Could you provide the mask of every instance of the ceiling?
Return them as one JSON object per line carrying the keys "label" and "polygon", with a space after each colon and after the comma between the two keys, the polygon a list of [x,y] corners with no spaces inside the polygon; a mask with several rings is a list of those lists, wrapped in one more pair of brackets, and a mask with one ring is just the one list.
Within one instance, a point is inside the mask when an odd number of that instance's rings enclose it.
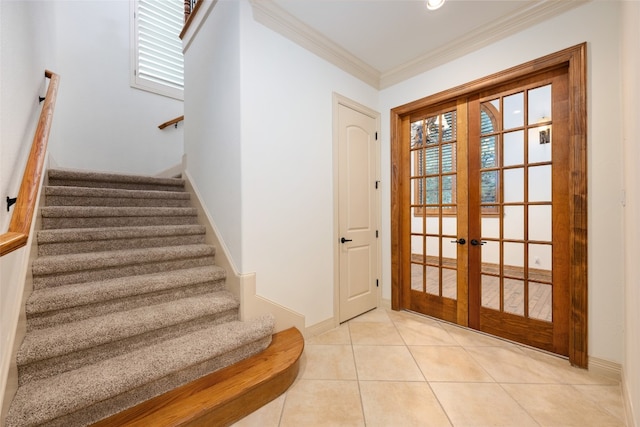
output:
{"label": "ceiling", "polygon": [[383,88],[411,77],[536,24],[584,3],[589,0],[447,0],[441,8],[435,11],[428,10],[423,0],[251,0],[255,19],[377,88]]}

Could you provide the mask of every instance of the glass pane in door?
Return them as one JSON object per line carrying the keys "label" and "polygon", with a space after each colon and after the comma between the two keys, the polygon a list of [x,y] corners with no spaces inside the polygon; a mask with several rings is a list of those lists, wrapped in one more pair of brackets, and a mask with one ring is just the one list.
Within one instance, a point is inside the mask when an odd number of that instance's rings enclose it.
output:
{"label": "glass pane in door", "polygon": [[451,242],[456,240],[457,226],[457,133],[457,114],[455,110],[449,110],[422,117],[411,122],[411,183],[412,187],[411,232],[411,289],[438,298],[457,299],[457,244]]}
{"label": "glass pane in door", "polygon": [[481,270],[480,301],[481,307],[501,313],[550,322],[552,318],[552,252],[552,150],[551,129],[553,122],[551,107],[551,84],[511,93],[505,93],[480,102],[480,183],[479,187],[481,208],[481,237],[484,243],[481,247]]}

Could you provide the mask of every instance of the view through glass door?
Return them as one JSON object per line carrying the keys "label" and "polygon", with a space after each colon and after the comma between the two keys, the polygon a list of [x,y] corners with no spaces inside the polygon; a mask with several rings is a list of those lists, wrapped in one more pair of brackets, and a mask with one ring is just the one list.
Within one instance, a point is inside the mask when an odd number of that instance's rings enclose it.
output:
{"label": "view through glass door", "polygon": [[[466,307],[464,288],[466,284],[466,250],[464,238],[458,239],[459,229],[466,230],[467,214],[467,197],[459,194],[459,187],[465,187],[466,164],[459,165],[458,152],[466,150],[466,107],[454,104],[436,109],[424,111],[412,115],[410,122],[410,189],[411,193],[410,208],[410,241],[411,253],[410,257],[411,309],[424,313],[430,313],[442,319],[453,322],[458,322],[458,313]],[[460,303],[459,290],[463,297]]]}
{"label": "view through glass door", "polygon": [[569,223],[568,184],[569,177],[566,69],[550,72],[482,94],[469,103],[469,194],[470,198],[469,251],[469,326],[477,329],[568,356]]}
{"label": "view through glass door", "polygon": [[[558,60],[559,65],[533,73],[526,66],[514,73],[518,77],[495,83],[488,78],[473,91],[455,88],[449,98],[439,94],[423,104],[417,102],[392,110],[392,189],[396,191],[392,201],[392,257],[393,274],[392,305],[429,315],[570,357],[573,363],[586,366],[586,241],[580,242],[586,235],[586,222],[576,207],[586,193],[584,137],[576,138],[575,113],[586,112],[583,101],[571,95],[571,86],[583,90],[572,62]],[[560,54],[573,60],[584,46]]]}

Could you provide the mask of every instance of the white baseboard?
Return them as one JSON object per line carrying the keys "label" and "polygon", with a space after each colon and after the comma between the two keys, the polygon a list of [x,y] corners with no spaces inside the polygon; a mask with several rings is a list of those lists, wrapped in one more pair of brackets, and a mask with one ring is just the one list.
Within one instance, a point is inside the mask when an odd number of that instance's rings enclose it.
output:
{"label": "white baseboard", "polygon": [[633,408],[631,396],[629,392],[628,386],[626,382],[626,375],[622,375],[622,381],[621,388],[624,411],[626,419],[626,425],[630,427],[639,427],[636,421]]}
{"label": "white baseboard", "polygon": [[181,171],[182,175],[185,180],[185,186],[192,196],[192,201],[198,212],[198,216],[201,224],[205,225],[206,231],[206,243],[216,246],[216,264],[226,270],[226,285],[228,290],[234,294],[241,304],[240,318],[244,321],[268,313],[275,316],[275,331],[279,332],[294,326],[303,334],[305,330],[305,316],[256,294],[256,273],[240,274],[230,255],[229,251],[221,237],[212,218],[202,203],[201,196],[188,171]]}
{"label": "white baseboard", "polygon": [[247,320],[265,314],[272,314],[275,318],[275,332],[279,332],[291,327],[295,327],[304,334],[305,330],[305,317],[298,313],[256,294],[256,275],[252,273],[240,275],[240,282],[241,320]]}
{"label": "white baseboard", "polygon": [[160,172],[155,175],[156,177],[165,178],[173,178],[182,174],[184,169],[182,163],[180,163],[171,167]]}
{"label": "white baseboard", "polygon": [[[333,318],[330,318],[315,324],[309,327],[305,328],[304,335],[307,339],[321,334],[335,328],[339,326],[339,322],[337,317]],[[391,310],[391,301],[386,299],[381,298],[379,301],[379,305],[378,308],[382,308],[384,309]]]}
{"label": "white baseboard", "polygon": [[607,360],[589,356],[588,370],[599,375],[616,380],[617,381],[622,381],[622,367],[619,363],[613,362]]}
{"label": "white baseboard", "polygon": [[307,339],[321,334],[335,328],[339,326],[338,319],[330,318],[315,324],[315,325],[305,328],[304,337]]}

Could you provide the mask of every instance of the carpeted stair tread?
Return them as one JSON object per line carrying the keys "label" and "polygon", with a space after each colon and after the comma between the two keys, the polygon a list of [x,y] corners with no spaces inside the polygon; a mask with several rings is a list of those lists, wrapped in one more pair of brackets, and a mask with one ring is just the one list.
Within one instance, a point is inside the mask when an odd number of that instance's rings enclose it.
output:
{"label": "carpeted stair tread", "polygon": [[19,366],[124,339],[192,320],[198,318],[237,309],[239,303],[229,291],[219,291],[212,293],[190,298],[186,298],[161,304],[142,307],[122,312],[118,312],[44,329],[35,330],[26,335],[17,355],[17,362]]}
{"label": "carpeted stair tread", "polygon": [[[19,389],[7,417],[6,427],[39,425],[74,412],[85,410],[92,405],[107,401],[131,390],[142,388],[147,384],[169,377],[177,372],[196,368],[206,361],[234,351],[249,343],[264,339],[269,339],[274,326],[273,317],[263,317],[250,322],[242,322],[236,321],[214,326],[163,342],[52,377],[26,384]],[[151,390],[148,398],[185,383],[195,378],[186,379],[178,377],[179,382],[175,384],[164,384],[163,389]],[[130,401],[128,407],[140,402]],[[122,408],[116,408],[111,414]]]}
{"label": "carpeted stair tread", "polygon": [[169,199],[173,199],[190,200],[190,194],[183,191],[169,191],[147,190],[134,190],[106,188],[78,187],[68,186],[47,186],[44,188],[46,196],[73,196],[95,198],[139,198],[160,199],[164,200]]}
{"label": "carpeted stair tread", "polygon": [[130,277],[124,277],[102,281],[76,284],[34,290],[26,302],[26,311],[27,319],[40,314],[117,299],[146,294],[203,283],[213,283],[224,280],[226,276],[225,270],[218,266],[212,265],[208,266]]}
{"label": "carpeted stair tread", "polygon": [[132,206],[120,207],[90,206],[49,206],[41,209],[42,218],[76,218],[99,217],[138,217],[161,216],[197,216],[197,209],[189,207],[130,207]]}
{"label": "carpeted stair tread", "polygon": [[50,169],[48,173],[49,186],[76,186],[106,188],[143,189],[166,191],[184,191],[184,179],[178,178],[163,178],[137,175],[106,173],[97,173],[93,172]]}
{"label": "carpeted stair tread", "polygon": [[69,242],[89,241],[123,239],[147,237],[161,237],[183,235],[205,234],[205,227],[198,224],[189,224],[187,225],[157,226],[146,226],[124,227],[101,228],[97,227],[91,228],[57,229],[47,230],[42,230],[37,232],[38,244]]}
{"label": "carpeted stair tread", "polygon": [[119,207],[101,206],[97,207],[91,206],[53,206],[41,208],[42,229],[77,228],[110,227],[156,225],[169,225],[198,224],[197,209],[188,207]]}
{"label": "carpeted stair tread", "polygon": [[136,190],[123,189],[103,188],[74,187],[70,186],[46,186],[44,190],[48,206],[60,205],[75,206],[170,206],[181,206],[188,207],[190,202],[190,194],[183,191]]}
{"label": "carpeted stair tread", "polygon": [[210,245],[202,244],[184,246],[134,249],[128,249],[124,250],[48,256],[40,257],[35,260],[32,265],[33,276],[50,275],[58,273],[100,269],[119,266],[165,261],[174,259],[202,257],[215,255],[215,247]]}
{"label": "carpeted stair tread", "polygon": [[37,233],[38,239],[38,255],[42,256],[51,255],[56,255],[127,249],[198,244],[205,243],[206,227],[196,224],[186,225],[168,225],[125,227],[91,228],[80,228],[41,230]]}

